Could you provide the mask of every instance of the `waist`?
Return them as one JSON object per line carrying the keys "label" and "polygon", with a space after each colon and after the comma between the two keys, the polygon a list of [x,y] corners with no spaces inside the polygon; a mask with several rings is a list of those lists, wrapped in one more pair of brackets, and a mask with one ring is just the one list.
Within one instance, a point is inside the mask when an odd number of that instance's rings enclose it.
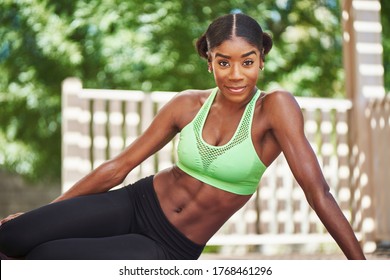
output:
{"label": "waist", "polygon": [[166,216],[170,221],[177,228],[190,239],[199,244],[205,244],[233,214],[245,204],[250,199],[251,195],[239,195],[216,188],[200,181],[188,175],[177,167],[174,167],[158,173],[155,177],[154,183],[156,192],[162,208]]}
{"label": "waist", "polygon": [[135,213],[138,223],[142,226],[137,228],[140,233],[149,237],[162,245],[168,254],[168,258],[177,259],[197,259],[201,253],[205,245],[198,244],[190,239],[171,223],[164,213],[154,187],[154,176],[150,176],[142,179],[131,185],[125,187],[128,192],[131,199],[133,199],[135,205],[137,205]]}

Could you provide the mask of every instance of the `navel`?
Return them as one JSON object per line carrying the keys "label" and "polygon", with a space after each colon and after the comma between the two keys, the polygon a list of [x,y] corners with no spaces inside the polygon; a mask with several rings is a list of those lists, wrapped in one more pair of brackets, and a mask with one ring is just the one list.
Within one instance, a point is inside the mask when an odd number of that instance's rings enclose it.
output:
{"label": "navel", "polygon": [[179,213],[181,213],[183,209],[182,207],[178,207],[174,209],[174,212]]}

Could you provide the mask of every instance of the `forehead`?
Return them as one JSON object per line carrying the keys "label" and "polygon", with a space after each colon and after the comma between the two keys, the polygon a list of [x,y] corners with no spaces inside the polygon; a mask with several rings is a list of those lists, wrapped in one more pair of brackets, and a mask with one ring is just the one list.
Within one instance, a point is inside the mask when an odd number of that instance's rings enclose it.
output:
{"label": "forehead", "polygon": [[242,56],[240,55],[253,51],[255,51],[257,54],[259,51],[257,47],[249,43],[248,41],[241,37],[237,37],[235,36],[230,39],[226,40],[220,45],[216,47],[211,50],[211,53],[215,55],[217,53],[218,53],[230,56]]}

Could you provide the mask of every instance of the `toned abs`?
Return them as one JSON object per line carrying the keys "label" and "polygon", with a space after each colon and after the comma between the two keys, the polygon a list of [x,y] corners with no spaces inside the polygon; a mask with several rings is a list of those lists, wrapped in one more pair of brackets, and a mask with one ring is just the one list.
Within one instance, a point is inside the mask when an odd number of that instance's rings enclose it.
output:
{"label": "toned abs", "polygon": [[238,195],[221,190],[203,183],[191,177],[176,167],[173,167],[159,172],[154,179],[154,187],[160,203],[160,205],[168,220],[181,232],[189,239],[198,244],[205,244],[222,225],[239,209],[250,199],[251,195]]}

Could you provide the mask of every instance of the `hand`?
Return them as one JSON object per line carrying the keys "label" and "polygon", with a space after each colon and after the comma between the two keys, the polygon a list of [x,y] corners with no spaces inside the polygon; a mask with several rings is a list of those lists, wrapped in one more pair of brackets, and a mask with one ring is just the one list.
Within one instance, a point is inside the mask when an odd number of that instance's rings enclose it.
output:
{"label": "hand", "polygon": [[5,218],[0,221],[0,226],[5,223],[25,213],[21,212],[20,212],[18,213],[12,214]]}

